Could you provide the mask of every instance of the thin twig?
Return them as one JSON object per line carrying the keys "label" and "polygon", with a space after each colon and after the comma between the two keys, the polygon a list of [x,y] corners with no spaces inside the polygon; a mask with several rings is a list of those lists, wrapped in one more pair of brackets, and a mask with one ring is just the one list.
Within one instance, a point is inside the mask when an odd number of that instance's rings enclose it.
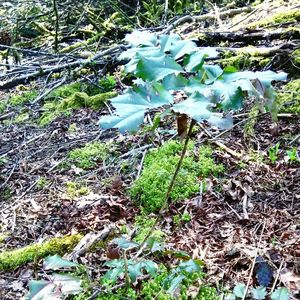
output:
{"label": "thin twig", "polygon": [[264,221],[263,226],[259,240],[255,253],[255,257],[254,257],[250,272],[247,283],[244,294],[242,300],[245,300],[246,298],[247,293],[250,285],[250,283],[254,269],[256,263],[256,259],[258,254],[258,251],[262,240],[263,232],[264,234],[265,225],[266,225]]}
{"label": "thin twig", "polygon": [[192,129],[196,123],[197,122],[192,119],[190,125],[185,141],[183,149],[179,160],[176,167],[175,171],[171,180],[169,186],[165,195],[164,202],[163,200],[162,206],[158,213],[154,223],[146,235],[142,243],[141,243],[139,251],[136,253],[135,258],[137,258],[142,252],[146,245],[146,243],[148,239],[154,230],[160,219],[163,213],[164,209],[168,206],[169,202],[170,195],[174,186],[181,167],[182,163],[186,153],[191,134],[192,134]]}
{"label": "thin twig", "polygon": [[270,294],[272,294],[275,289],[276,285],[277,282],[280,275],[280,273],[282,269],[284,261],[284,259],[282,259],[278,270],[276,276],[276,277],[273,284],[271,289]]}

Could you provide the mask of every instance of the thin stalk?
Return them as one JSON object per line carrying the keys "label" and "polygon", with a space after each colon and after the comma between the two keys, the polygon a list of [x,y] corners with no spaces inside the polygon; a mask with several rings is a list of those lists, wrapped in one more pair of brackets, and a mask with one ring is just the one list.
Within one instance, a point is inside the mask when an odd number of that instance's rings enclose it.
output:
{"label": "thin stalk", "polygon": [[192,119],[189,128],[188,132],[186,136],[184,146],[179,160],[176,167],[175,171],[171,180],[167,191],[161,208],[156,218],[154,223],[149,231],[145,237],[140,247],[140,250],[136,256],[137,257],[140,253],[140,252],[144,247],[148,238],[149,238],[151,234],[154,230],[160,219],[164,210],[168,205],[170,196],[171,193],[182,165],[183,160],[186,154],[188,145],[192,131],[193,128],[196,122]]}
{"label": "thin stalk", "polygon": [[58,51],[58,39],[59,23],[59,17],[57,5],[57,1],[55,0],[53,0],[53,8],[55,16],[55,39],[54,50],[57,51]]}

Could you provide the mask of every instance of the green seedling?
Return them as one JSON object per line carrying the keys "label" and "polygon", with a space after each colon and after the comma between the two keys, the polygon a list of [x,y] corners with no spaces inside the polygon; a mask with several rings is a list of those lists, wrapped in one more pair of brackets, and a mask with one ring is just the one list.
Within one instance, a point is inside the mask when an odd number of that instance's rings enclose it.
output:
{"label": "green seedling", "polygon": [[279,158],[279,151],[280,143],[277,143],[276,145],[270,148],[269,148],[268,152],[268,156],[272,163],[275,163]]}

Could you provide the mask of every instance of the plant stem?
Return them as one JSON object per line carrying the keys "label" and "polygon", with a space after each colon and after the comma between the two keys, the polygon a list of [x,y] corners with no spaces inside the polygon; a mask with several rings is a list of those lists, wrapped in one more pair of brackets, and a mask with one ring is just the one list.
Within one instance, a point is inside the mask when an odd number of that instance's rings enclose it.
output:
{"label": "plant stem", "polygon": [[59,22],[59,18],[57,4],[56,0],[53,0],[53,6],[55,17],[55,39],[54,50],[57,51],[58,49],[58,38]]}
{"label": "plant stem", "polygon": [[174,186],[177,177],[179,172],[182,165],[183,160],[186,154],[188,145],[192,131],[193,128],[196,123],[192,118],[189,128],[188,132],[186,136],[184,146],[179,160],[176,167],[175,171],[171,180],[162,205],[161,209],[160,209],[157,217],[156,218],[154,223],[149,231],[145,237],[141,245],[140,246],[140,250],[136,256],[137,257],[140,253],[140,252],[144,247],[146,243],[147,240],[150,236],[154,230],[165,208],[168,206],[170,195]]}

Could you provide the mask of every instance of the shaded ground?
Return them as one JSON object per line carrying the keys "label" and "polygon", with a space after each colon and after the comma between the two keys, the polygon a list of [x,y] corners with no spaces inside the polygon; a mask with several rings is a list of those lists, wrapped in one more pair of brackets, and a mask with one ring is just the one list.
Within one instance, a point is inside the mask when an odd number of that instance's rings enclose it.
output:
{"label": "shaded ground", "polygon": [[[279,282],[295,294],[299,288],[300,256],[300,162],[289,164],[285,158],[287,149],[295,147],[300,151],[299,137],[300,127],[300,115],[281,116],[275,126],[268,115],[259,116],[254,128],[254,135],[250,137],[243,137],[243,127],[248,115],[243,112],[236,119],[237,125],[227,133],[220,136],[220,132],[207,127],[210,137],[199,129],[193,137],[197,145],[210,140],[215,150],[215,159],[225,165],[226,173],[221,179],[210,178],[207,183],[207,192],[171,205],[170,210],[165,212],[165,220],[158,225],[166,233],[166,244],[169,249],[185,250],[195,258],[200,258],[205,261],[208,275],[208,281],[220,288],[232,288],[236,282],[247,282],[253,260],[258,253],[274,268],[274,274],[280,271]],[[28,122],[21,124],[5,124],[0,116],[0,158],[8,161],[0,166],[0,188],[1,196],[0,213],[2,234],[7,236],[0,245],[1,251],[18,248],[50,237],[77,232],[99,231],[108,224],[115,223],[120,231],[123,225],[130,227],[139,211],[128,195],[127,190],[137,175],[145,149],[158,146],[160,141],[155,136],[149,139],[149,134],[141,133],[123,136],[113,131],[104,132],[99,130],[97,123],[101,113],[86,109],[75,110],[69,118],[59,117],[49,125],[43,128]],[[78,148],[92,141],[113,142],[110,152],[110,157],[105,163],[99,162],[97,166],[81,175],[75,165],[67,166],[67,155],[70,150]],[[27,290],[26,286],[29,277],[36,272],[37,266],[32,263],[9,273],[0,272],[0,299],[19,299]],[[92,269],[94,278],[99,275],[102,263],[107,259],[107,249],[98,249],[96,253],[89,253],[80,259]],[[89,189],[88,196],[67,194],[67,182],[75,182]],[[180,225],[174,223],[172,216],[185,211],[191,215],[191,221]],[[273,164],[268,157],[268,150],[279,142],[280,144],[279,156]],[[242,160],[213,144],[216,140],[243,156]],[[34,114],[39,115],[41,108],[38,104],[34,106],[26,105]],[[76,124],[76,132],[70,131],[70,124]],[[171,136],[165,135],[163,140],[168,140]],[[255,284],[255,275],[250,282]],[[14,114],[4,120],[13,119]]]}

